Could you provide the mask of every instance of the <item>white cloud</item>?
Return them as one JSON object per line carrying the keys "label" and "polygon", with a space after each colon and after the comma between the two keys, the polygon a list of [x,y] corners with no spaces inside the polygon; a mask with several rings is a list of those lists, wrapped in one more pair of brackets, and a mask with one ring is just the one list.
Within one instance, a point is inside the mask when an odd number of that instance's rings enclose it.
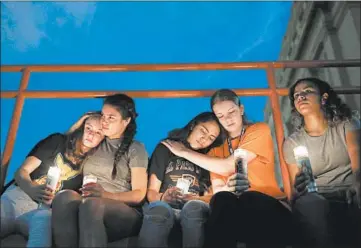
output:
{"label": "white cloud", "polygon": [[96,8],[96,3],[94,2],[58,2],[53,4],[63,9],[66,14],[66,16],[73,19],[77,28],[81,26],[85,23],[90,24],[93,18]]}
{"label": "white cloud", "polygon": [[46,34],[43,28],[43,24],[46,22],[47,18],[46,14],[39,8],[35,5],[29,2],[2,2],[3,6],[5,7],[2,12],[1,19],[2,23],[1,28],[2,43],[4,40],[8,40],[20,51],[25,51],[29,47],[37,47],[42,39],[46,38]]}
{"label": "white cloud", "polygon": [[[43,39],[51,39],[47,34],[47,30],[50,28],[60,28],[69,22],[78,28],[84,25],[90,25],[96,10],[96,2],[22,2],[1,2],[1,41],[2,43],[6,42],[11,45],[17,50],[21,52],[26,51],[29,49],[38,47]],[[57,15],[48,16],[47,13],[57,13]],[[62,11],[51,11],[59,8]]]}

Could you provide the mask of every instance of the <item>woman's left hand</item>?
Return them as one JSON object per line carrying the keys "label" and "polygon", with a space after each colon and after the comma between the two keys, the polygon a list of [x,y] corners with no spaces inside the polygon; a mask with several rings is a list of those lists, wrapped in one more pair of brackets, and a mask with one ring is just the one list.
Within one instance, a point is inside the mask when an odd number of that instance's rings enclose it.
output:
{"label": "woman's left hand", "polygon": [[356,203],[360,209],[361,207],[361,176],[360,171],[358,171],[353,174],[354,178],[353,179],[353,183],[351,187],[347,190],[347,200],[348,204],[352,204],[354,203],[354,199],[356,199]]}
{"label": "woman's left hand", "polygon": [[82,192],[82,196],[85,197],[103,197],[105,191],[101,185],[97,183],[89,183],[85,185],[79,190]]}
{"label": "woman's left hand", "polygon": [[198,197],[198,195],[193,193],[186,193],[188,194],[183,194],[180,198],[179,196],[179,200],[181,200],[183,204],[184,204],[189,201],[192,200],[196,200]]}
{"label": "woman's left hand", "polygon": [[183,157],[184,153],[188,150],[181,142],[173,141],[168,139],[161,142],[161,143],[167,147],[171,152],[177,156],[182,157]]}

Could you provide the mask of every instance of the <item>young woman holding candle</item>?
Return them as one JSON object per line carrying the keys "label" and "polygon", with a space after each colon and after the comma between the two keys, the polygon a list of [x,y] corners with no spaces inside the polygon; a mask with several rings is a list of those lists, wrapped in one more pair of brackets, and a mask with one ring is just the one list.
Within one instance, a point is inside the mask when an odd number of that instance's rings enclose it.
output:
{"label": "young woman holding candle", "polygon": [[[301,246],[308,245],[316,245],[328,247],[332,245],[347,247],[351,246],[360,247],[359,239],[360,229],[361,186],[359,141],[359,118],[355,116],[348,106],[342,101],[329,84],[317,78],[304,78],[296,81],[289,91],[289,97],[292,108],[292,120],[295,130],[285,141],[283,147],[285,159],[289,166],[292,181],[294,186],[293,203],[295,218],[298,222],[299,233],[298,242]],[[315,187],[310,184],[311,177],[298,168],[296,158],[300,145],[308,156],[318,191],[310,193]]]}
{"label": "young woman holding candle", "polygon": [[[182,234],[182,246],[192,248],[203,247],[204,239],[204,228],[209,212],[209,208],[208,204],[210,197],[209,193],[210,189],[210,183],[209,172],[201,168],[189,161],[181,157],[174,155],[167,147],[160,143],[155,149],[150,160],[149,181],[147,196],[149,203],[145,211],[143,222],[139,237],[139,243],[140,247],[168,247],[168,240],[172,241],[179,237],[169,238],[170,230],[178,230],[178,224],[180,225]],[[190,149],[206,154],[211,148],[221,144],[221,138],[220,133],[221,129],[216,117],[212,112],[205,112],[196,116],[184,127],[170,132],[167,139],[180,142]],[[180,184],[185,181],[184,185]]]}
{"label": "young woman holding candle", "polygon": [[[247,243],[247,247],[253,246],[262,247],[270,247],[274,245],[286,245],[291,243],[290,235],[291,217],[290,211],[280,200],[285,199],[285,195],[279,188],[275,176],[273,144],[270,128],[265,123],[251,123],[247,121],[244,111],[244,107],[241,103],[239,98],[232,90],[225,89],[215,92],[211,99],[211,107],[227,134],[227,138],[221,146],[213,149],[206,155],[197,152],[187,148],[178,142],[168,140],[163,143],[174,153],[211,172],[211,181],[214,195],[210,201],[211,214],[209,218],[207,246],[212,247],[236,247],[237,241]],[[236,172],[234,151],[240,149],[245,154],[248,165],[248,175]]]}
{"label": "young woman holding candle", "polygon": [[[94,113],[83,119],[77,128],[66,134],[55,133],[40,141],[31,151],[24,162],[15,174],[15,183],[6,190],[1,197],[1,239],[11,233],[18,232],[28,237],[28,247],[51,247],[51,212],[49,208],[56,193],[61,190],[66,189],[78,190],[81,186],[82,182],[82,165],[87,156],[93,153],[98,145],[103,140],[104,136],[101,130],[101,125],[100,120],[102,116],[98,113]],[[60,169],[60,177],[55,190],[49,189],[46,184],[47,178],[50,167],[56,167]],[[41,203],[42,207],[38,208]]]}
{"label": "young woman holding candle", "polygon": [[73,191],[63,191],[54,199],[53,208],[53,219],[54,241],[57,246],[62,247],[106,247],[108,242],[138,234],[142,220],[142,205],[146,194],[147,184],[147,176],[148,156],[143,144],[134,140],[137,128],[136,123],[137,115],[134,100],[125,94],[118,94],[105,97],[102,109],[102,130],[106,138],[84,165],[84,175],[91,174],[97,177],[97,182],[84,185],[81,190],[83,196]]}

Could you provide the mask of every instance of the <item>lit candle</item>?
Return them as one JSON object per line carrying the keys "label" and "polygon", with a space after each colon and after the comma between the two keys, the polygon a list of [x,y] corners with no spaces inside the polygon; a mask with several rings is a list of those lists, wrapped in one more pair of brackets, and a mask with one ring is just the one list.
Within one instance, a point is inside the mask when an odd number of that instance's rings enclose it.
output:
{"label": "lit candle", "polygon": [[239,173],[245,175],[247,178],[248,174],[248,170],[247,155],[247,151],[239,148],[234,151],[234,155],[235,163],[236,173]]}
{"label": "lit candle", "polygon": [[90,183],[97,183],[97,177],[93,175],[89,174],[88,175],[84,175],[83,180],[83,186]]}
{"label": "lit candle", "polygon": [[181,189],[182,193],[183,194],[187,194],[190,186],[190,181],[186,179],[180,178],[177,180],[177,184],[176,187],[180,189]]}
{"label": "lit candle", "polygon": [[314,178],[308,151],[306,146],[298,146],[293,149],[293,150],[296,161],[297,166],[299,167],[310,180],[307,186],[308,192],[317,192],[318,190],[316,182]]}

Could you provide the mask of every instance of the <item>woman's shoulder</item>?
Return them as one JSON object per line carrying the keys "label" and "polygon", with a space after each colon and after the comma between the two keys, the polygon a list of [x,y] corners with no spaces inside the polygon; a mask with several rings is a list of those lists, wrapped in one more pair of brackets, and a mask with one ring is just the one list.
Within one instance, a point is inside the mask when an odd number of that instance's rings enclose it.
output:
{"label": "woman's shoulder", "polygon": [[130,154],[135,154],[144,156],[148,157],[148,156],[144,143],[141,142],[134,139],[129,147],[128,152]]}
{"label": "woman's shoulder", "polygon": [[298,143],[298,142],[302,137],[305,138],[302,135],[303,131],[304,133],[303,129],[301,129],[296,131],[295,131],[291,133],[288,137],[285,138],[284,145],[291,146]]}
{"label": "woman's shoulder", "polygon": [[62,142],[66,141],[66,135],[61,133],[53,133],[49,135],[45,138],[41,140],[41,142],[52,143]]}
{"label": "woman's shoulder", "polygon": [[336,125],[336,127],[341,129],[345,129],[345,131],[352,131],[359,130],[360,128],[360,119],[353,117],[352,118],[344,120],[340,122]]}
{"label": "woman's shoulder", "polygon": [[172,153],[171,152],[162,142],[159,142],[156,146],[152,154],[152,155],[156,154],[156,156],[171,156]]}
{"label": "woman's shoulder", "polygon": [[253,123],[248,126],[246,131],[253,132],[258,131],[265,132],[269,132],[271,131],[269,125],[267,123],[261,122],[255,122],[257,123]]}
{"label": "woman's shoulder", "polygon": [[129,149],[140,150],[145,150],[145,146],[144,143],[141,142],[136,140],[133,140],[129,148]]}

